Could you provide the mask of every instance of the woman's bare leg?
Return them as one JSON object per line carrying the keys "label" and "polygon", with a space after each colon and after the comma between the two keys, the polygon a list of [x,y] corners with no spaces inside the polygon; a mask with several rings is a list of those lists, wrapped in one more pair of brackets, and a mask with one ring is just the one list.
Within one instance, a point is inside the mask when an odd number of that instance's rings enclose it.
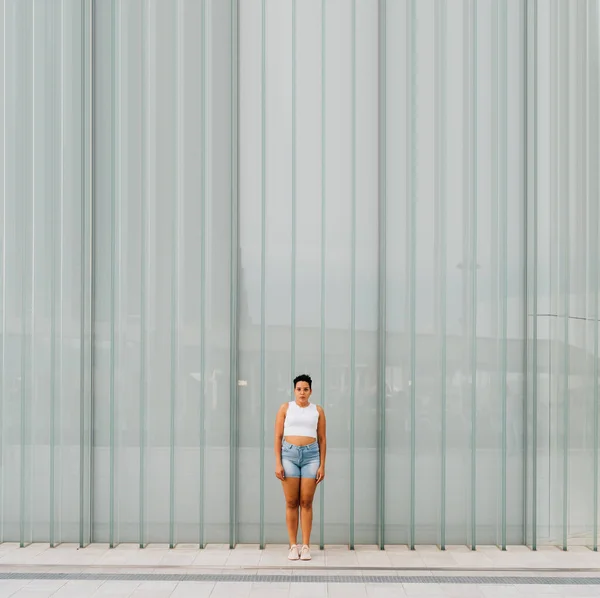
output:
{"label": "woman's bare leg", "polygon": [[312,508],[313,500],[317,484],[315,479],[306,478],[302,478],[300,485],[300,507],[301,517],[302,539],[303,545],[310,545],[310,539],[312,527],[313,512]]}
{"label": "woman's bare leg", "polygon": [[297,544],[298,520],[298,509],[300,502],[300,478],[287,477],[282,481],[282,485],[286,502],[286,522],[288,533],[290,546]]}

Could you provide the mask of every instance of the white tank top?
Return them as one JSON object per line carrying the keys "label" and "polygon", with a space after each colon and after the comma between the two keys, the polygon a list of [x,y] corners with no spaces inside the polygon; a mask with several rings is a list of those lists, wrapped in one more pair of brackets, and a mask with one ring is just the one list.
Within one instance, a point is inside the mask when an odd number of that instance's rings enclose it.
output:
{"label": "white tank top", "polygon": [[299,407],[295,401],[289,401],[284,424],[284,436],[301,436],[317,438],[317,426],[319,415],[317,408],[315,404],[310,404],[304,408]]}

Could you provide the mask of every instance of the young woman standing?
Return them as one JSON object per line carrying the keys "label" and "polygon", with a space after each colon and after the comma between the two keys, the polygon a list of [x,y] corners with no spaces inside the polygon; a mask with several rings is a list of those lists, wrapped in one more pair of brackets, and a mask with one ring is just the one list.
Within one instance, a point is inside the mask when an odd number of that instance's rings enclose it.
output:
{"label": "young woman standing", "polygon": [[[307,375],[300,375],[293,380],[295,399],[281,406],[276,416],[274,446],[276,460],[275,473],[276,477],[281,480],[286,502],[286,521],[290,546],[288,558],[292,560],[310,560],[310,538],[313,518],[312,505],[316,486],[325,478],[326,436],[326,422],[323,408],[309,402],[312,391],[312,378]],[[298,551],[297,538],[299,520],[298,513],[299,509],[302,534],[302,548]]]}

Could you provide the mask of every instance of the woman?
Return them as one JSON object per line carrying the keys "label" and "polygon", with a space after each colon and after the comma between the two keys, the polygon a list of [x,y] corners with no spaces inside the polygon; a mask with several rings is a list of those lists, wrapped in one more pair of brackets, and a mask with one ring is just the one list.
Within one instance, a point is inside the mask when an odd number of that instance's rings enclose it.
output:
{"label": "woman", "polygon": [[[300,375],[293,380],[295,399],[281,406],[276,416],[274,445],[276,461],[275,476],[281,480],[286,502],[286,521],[290,546],[288,558],[292,560],[310,560],[310,537],[312,525],[312,505],[316,486],[325,478],[326,434],[326,424],[324,411],[320,406],[310,403],[309,399],[312,393],[312,378],[307,375]],[[302,548],[298,550],[297,540],[299,507],[302,532]]]}

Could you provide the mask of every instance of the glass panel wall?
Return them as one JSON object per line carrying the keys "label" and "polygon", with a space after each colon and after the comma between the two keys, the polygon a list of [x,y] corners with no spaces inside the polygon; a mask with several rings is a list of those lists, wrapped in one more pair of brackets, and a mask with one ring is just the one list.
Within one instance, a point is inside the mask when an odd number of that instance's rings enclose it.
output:
{"label": "glass panel wall", "polygon": [[2,0],[0,301],[1,541],[20,541],[196,544],[285,543],[285,504],[273,472],[272,431],[277,407],[292,398],[291,379],[300,372],[313,375],[315,400],[328,416],[327,478],[315,496],[314,544],[505,545],[597,545],[599,468],[598,316],[599,0],[156,0],[61,2]]}

